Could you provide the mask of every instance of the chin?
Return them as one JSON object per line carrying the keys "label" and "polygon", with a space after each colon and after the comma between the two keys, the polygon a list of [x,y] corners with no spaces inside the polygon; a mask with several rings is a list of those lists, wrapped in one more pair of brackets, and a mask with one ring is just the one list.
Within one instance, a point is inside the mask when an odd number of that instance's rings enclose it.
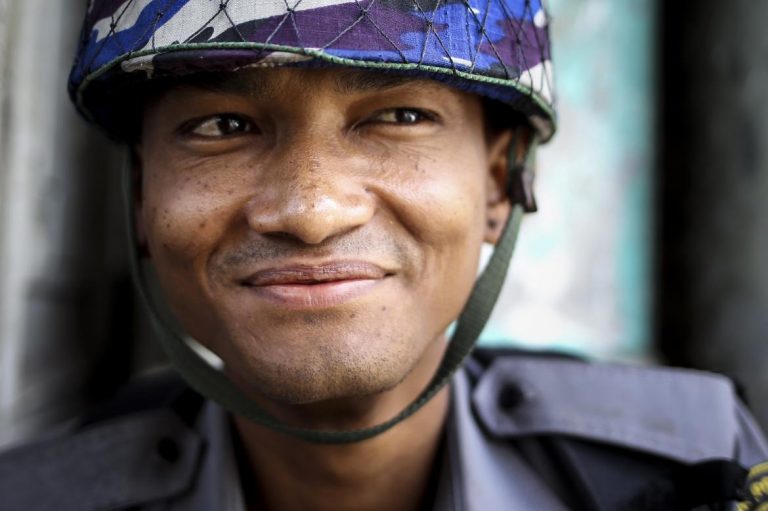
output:
{"label": "chin", "polygon": [[249,342],[233,344],[241,346],[232,356],[222,356],[229,376],[249,393],[278,403],[295,405],[375,395],[394,389],[410,374],[421,358],[427,344],[422,340],[418,344],[412,335],[358,333],[356,336],[322,335],[305,336],[295,341],[283,336],[279,347],[269,345],[269,341],[262,343],[254,336],[248,336]]}

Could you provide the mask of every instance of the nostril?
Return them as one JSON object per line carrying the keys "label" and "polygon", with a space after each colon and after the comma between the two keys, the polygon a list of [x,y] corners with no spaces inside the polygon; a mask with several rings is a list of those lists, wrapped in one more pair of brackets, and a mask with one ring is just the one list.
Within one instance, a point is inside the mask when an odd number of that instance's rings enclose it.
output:
{"label": "nostril", "polygon": [[301,239],[295,235],[288,232],[280,231],[273,232],[266,232],[262,234],[269,239],[279,242],[294,243],[302,243]]}

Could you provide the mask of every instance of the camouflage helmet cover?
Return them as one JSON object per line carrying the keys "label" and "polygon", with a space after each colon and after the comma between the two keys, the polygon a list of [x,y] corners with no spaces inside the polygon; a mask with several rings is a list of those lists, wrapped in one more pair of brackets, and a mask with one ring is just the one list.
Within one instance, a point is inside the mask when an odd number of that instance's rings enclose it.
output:
{"label": "camouflage helmet cover", "polygon": [[[70,79],[70,91],[81,112],[111,132],[120,128],[120,102],[133,92],[133,84],[152,78],[174,77],[189,73],[277,66],[344,66],[431,78],[506,103],[527,117],[540,135],[533,138],[521,165],[510,157],[510,170],[523,177],[530,165],[537,140],[546,140],[555,131],[547,16],[539,0],[91,0],[77,57]],[[232,412],[270,428],[311,442],[344,443],[361,441],[383,433],[414,414],[446,385],[473,347],[486,322],[504,281],[526,204],[516,201],[487,267],[479,277],[458,320],[442,361],[429,384],[409,405],[387,421],[364,429],[333,431],[298,428],[275,419],[188,345],[189,338],[164,317],[152,294],[136,250],[131,250],[131,269],[160,341],[173,364],[194,389]],[[135,180],[129,165],[123,173],[126,205],[133,203]],[[137,246],[134,214],[127,214],[132,248]],[[132,101],[121,107],[130,110]],[[140,102],[143,94],[133,94]]]}
{"label": "camouflage helmet cover", "polygon": [[550,20],[540,0],[90,0],[69,85],[71,95],[81,113],[109,131],[114,120],[106,94],[115,83],[212,70],[233,70],[248,67],[295,66],[346,66],[425,76],[509,104],[528,117],[544,141],[555,131],[548,24]]}

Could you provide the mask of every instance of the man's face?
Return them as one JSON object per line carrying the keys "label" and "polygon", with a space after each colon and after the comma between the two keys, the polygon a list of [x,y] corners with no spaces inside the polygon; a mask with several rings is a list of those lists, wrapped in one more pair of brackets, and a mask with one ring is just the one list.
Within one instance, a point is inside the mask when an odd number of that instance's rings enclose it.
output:
{"label": "man's face", "polygon": [[276,69],[233,73],[205,86],[189,84],[173,88],[146,107],[141,144],[137,147],[143,179],[138,225],[173,313],[185,331],[221,356],[231,377],[247,392],[290,404],[377,393],[395,387],[419,364],[428,348],[443,342],[443,332],[459,314],[474,283],[481,244],[498,233],[487,225],[502,221],[506,210],[498,181],[503,172],[507,134],[487,134],[480,99],[434,82],[349,71]]}

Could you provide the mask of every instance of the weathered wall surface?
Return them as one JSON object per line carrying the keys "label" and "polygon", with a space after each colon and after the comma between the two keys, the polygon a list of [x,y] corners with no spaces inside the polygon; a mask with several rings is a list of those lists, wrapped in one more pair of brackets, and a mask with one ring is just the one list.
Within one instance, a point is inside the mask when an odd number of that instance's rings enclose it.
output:
{"label": "weathered wall surface", "polygon": [[660,334],[665,352],[673,362],[698,366],[729,373],[745,384],[763,424],[768,425],[768,63],[767,2],[736,0],[725,3],[709,0],[691,3],[666,2],[664,67],[665,111],[661,132],[664,158],[662,198],[664,205],[660,299]]}
{"label": "weathered wall surface", "polygon": [[538,347],[557,347],[610,358],[644,358],[654,336],[651,330],[653,188],[655,165],[654,129],[656,97],[654,55],[657,28],[656,3],[652,0],[551,0],[548,4],[551,11],[555,77],[559,112],[559,131],[552,143],[542,148],[539,157],[538,195],[540,211],[526,219],[505,291],[485,335],[489,339],[507,338]]}
{"label": "weathered wall surface", "polygon": [[109,315],[110,259],[105,251],[105,240],[110,239],[108,171],[111,146],[87,129],[71,108],[66,95],[66,81],[84,3],[80,0],[55,1],[45,0],[1,0],[0,5],[0,444],[34,432],[40,426],[69,414],[80,400],[80,389],[91,374],[89,367],[100,349],[98,339],[107,337],[105,328]]}

